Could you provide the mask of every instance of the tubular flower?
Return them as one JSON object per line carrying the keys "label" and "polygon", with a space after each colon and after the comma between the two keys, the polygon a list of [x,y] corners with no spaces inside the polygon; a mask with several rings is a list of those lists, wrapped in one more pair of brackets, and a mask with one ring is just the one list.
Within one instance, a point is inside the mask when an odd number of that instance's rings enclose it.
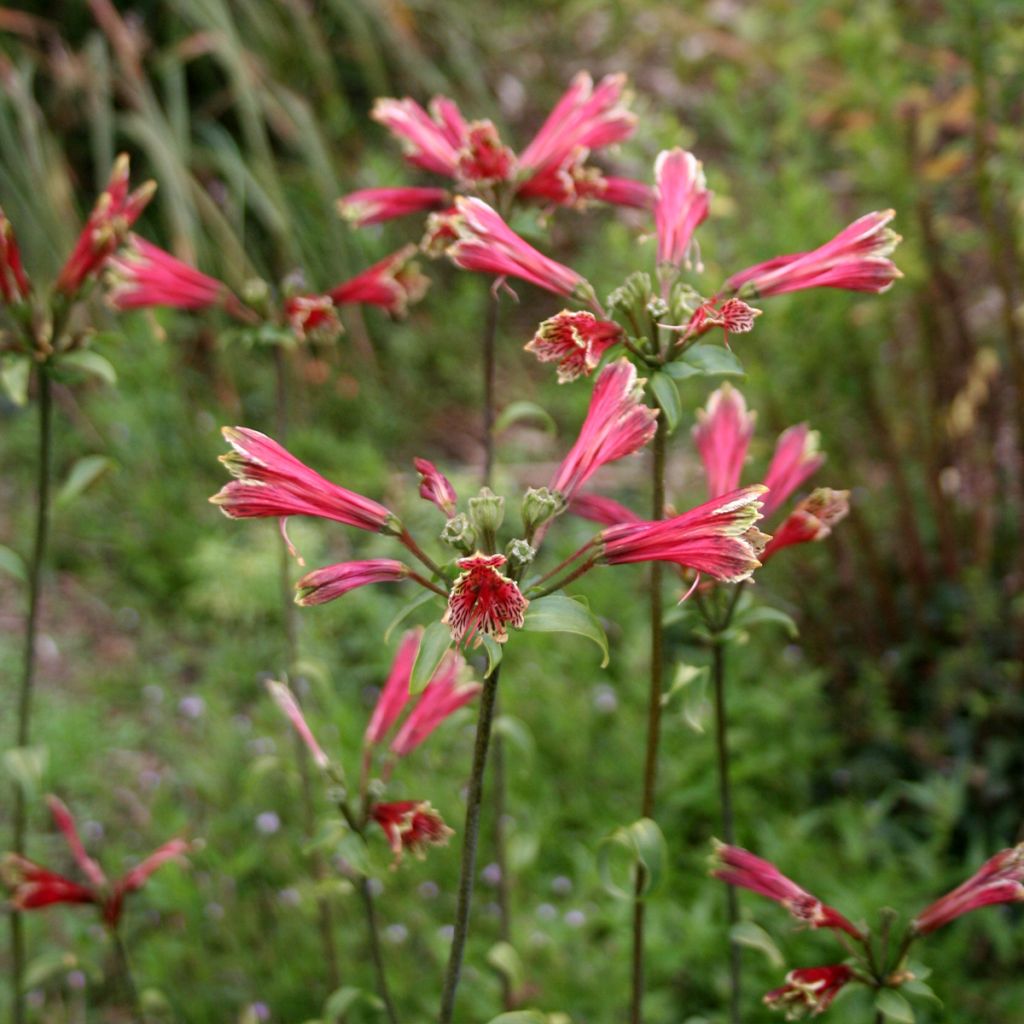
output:
{"label": "tubular flower", "polygon": [[659,153],[655,165],[656,184],[654,212],[658,243],[658,264],[677,268],[685,262],[689,266],[691,245],[694,232],[707,216],[711,193],[707,190],[702,165],[691,153],[678,148]]}
{"label": "tubular flower", "polygon": [[784,986],[766,993],[762,1001],[772,1009],[784,1011],[787,1020],[796,1020],[819,1015],[827,1010],[843,987],[853,979],[853,972],[843,964],[797,969],[787,973]]}
{"label": "tubular flower", "polygon": [[278,707],[287,718],[308,750],[317,766],[322,770],[328,769],[329,760],[310,729],[298,703],[288,686],[278,681],[267,681],[267,690]]}
{"label": "tubular flower", "polygon": [[416,101],[408,97],[404,99],[379,98],[371,111],[371,118],[386,127],[401,143],[407,160],[419,168],[448,177],[456,177],[458,170],[460,150],[465,137],[466,125],[455,104],[437,97],[431,104],[431,114],[427,113]]}
{"label": "tubular flower", "polygon": [[474,699],[483,687],[478,682],[460,682],[468,667],[464,659],[454,651],[445,655],[431,680],[390,744],[390,749],[396,756],[405,756],[424,741],[448,717]]}
{"label": "tubular flower", "polygon": [[587,414],[576,442],[556,472],[550,487],[570,501],[578,489],[602,466],[637,451],[649,442],[656,432],[657,411],[642,404],[643,380],[638,380],[635,367],[624,357],[606,365],[595,383]]}
{"label": "tubular flower", "polygon": [[351,279],[336,286],[328,294],[335,304],[365,304],[379,306],[395,317],[404,316],[409,306],[423,298],[429,286],[429,279],[419,271],[418,265],[412,258],[418,249],[415,245],[410,244],[381,260]]}
{"label": "tubular flower", "polygon": [[161,306],[187,310],[199,310],[222,306],[237,315],[242,309],[241,303],[223,283],[196,270],[155,245],[134,234],[130,234],[125,247],[109,261],[108,297],[113,307],[120,310]]}
{"label": "tubular flower", "polygon": [[459,228],[462,222],[462,216],[454,205],[447,209],[429,214],[426,221],[426,227],[424,235],[420,242],[420,250],[431,258],[438,258],[445,255],[450,247],[460,238]]}
{"label": "tubular flower", "polygon": [[242,427],[224,427],[221,432],[233,450],[219,458],[236,478],[210,499],[230,518],[286,517],[293,515],[304,515],[329,519],[372,532],[397,533],[401,528],[396,516],[377,502],[331,483],[293,456],[275,441],[260,432]]}
{"label": "tubular flower", "polygon": [[830,534],[833,527],[849,513],[849,490],[839,491],[827,488],[817,488],[797,506],[776,530],[760,558],[764,563],[781,549],[792,545],[823,540]]}
{"label": "tubular flower", "polygon": [[141,888],[153,872],[169,860],[179,857],[188,850],[188,843],[181,839],[175,839],[163,845],[120,879],[110,884],[98,863],[86,854],[71,813],[57,797],[49,796],[47,802],[55,823],[63,835],[76,862],[88,881],[84,886],[51,871],[17,854],[8,854],[0,866],[0,877],[10,894],[12,908],[21,911],[43,908],[57,903],[94,904],[100,909],[104,922],[113,929],[119,924],[126,895]]}
{"label": "tubular flower", "polygon": [[848,226],[830,241],[812,251],[780,256],[737,273],[727,280],[723,290],[735,292],[744,297],[754,296],[763,297],[816,287],[826,287],[877,293],[886,291],[901,274],[889,257],[901,239],[897,234],[886,226],[895,216],[893,209],[866,214]]}
{"label": "tubular flower", "polygon": [[424,499],[433,503],[450,519],[455,515],[457,499],[457,495],[453,486],[429,459],[413,458],[414,466],[420,477],[419,496]]}
{"label": "tubular flower", "polygon": [[498,213],[483,201],[475,198],[457,197],[456,208],[460,217],[457,222],[458,240],[447,249],[447,254],[458,266],[468,270],[520,278],[562,296],[590,297],[592,290],[583,277],[568,267],[546,257],[511,230]]}
{"label": "tubular flower", "polygon": [[693,429],[693,436],[707,476],[710,498],[716,498],[737,488],[756,419],[756,413],[748,412],[743,394],[726,382],[709,397],[706,409],[697,411],[697,424]]}
{"label": "tubular flower", "polygon": [[928,907],[913,920],[912,927],[917,934],[927,934],[947,924],[966,913],[987,906],[1012,902],[1024,902],[1024,842],[1015,847],[1001,851],[988,860],[976,873],[959,886]]}
{"label": "tubular flower", "polygon": [[577,494],[571,501],[568,508],[569,512],[589,521],[609,526],[614,526],[625,523],[638,523],[643,522],[640,516],[613,499],[595,494]]}
{"label": "tubular flower", "polygon": [[24,270],[18,245],[13,227],[1,208],[0,210],[0,295],[6,304],[26,298],[31,290],[31,284]]}
{"label": "tubular flower", "polygon": [[459,153],[457,176],[460,181],[475,186],[490,184],[507,180],[513,173],[515,166],[515,155],[510,149],[502,144],[496,128],[490,120],[475,121],[467,126],[464,142]]}
{"label": "tubular flower", "polygon": [[622,103],[626,80],[623,74],[609,75],[602,79],[595,89],[591,75],[581,71],[575,77],[538,132],[519,157],[519,172],[529,181],[538,175],[565,167],[582,151],[593,151],[624,140],[630,136],[635,128],[636,118]]}
{"label": "tubular flower", "polygon": [[397,866],[406,850],[410,851],[417,859],[424,859],[428,847],[436,845],[446,845],[453,832],[427,801],[397,801],[375,804],[370,813],[371,818],[382,828],[395,857],[393,866]]}
{"label": "tubular flower", "polygon": [[337,202],[338,211],[343,218],[359,228],[410,214],[442,209],[450,203],[450,197],[446,189],[427,187],[381,187],[358,190],[341,197]]}
{"label": "tubular flower", "polygon": [[312,334],[319,334],[330,338],[335,337],[343,330],[332,298],[328,295],[306,294],[289,296],[284,303],[284,312],[292,331],[301,340]]}
{"label": "tubular flower", "polygon": [[595,200],[611,204],[646,209],[652,205],[654,191],[647,184],[633,179],[606,176],[597,168],[586,163],[587,152],[581,151],[568,165],[546,170],[532,177],[517,190],[519,198],[550,202],[558,205],[584,207]]}
{"label": "tubular flower", "polygon": [[764,515],[771,515],[810,477],[825,463],[825,456],[819,450],[819,435],[805,423],[787,429],[779,436],[774,454],[762,484],[769,489],[764,502]]}
{"label": "tubular flower", "polygon": [[712,876],[732,885],[748,889],[781,904],[796,919],[813,929],[826,928],[841,930],[858,940],[863,940],[863,933],[836,910],[826,905],[785,876],[772,864],[739,847],[716,843],[712,861]]}
{"label": "tubular flower", "polygon": [[388,677],[383,686],[364,736],[364,744],[368,746],[379,744],[394,725],[409,699],[409,687],[412,669],[416,659],[424,629],[420,627],[404,633],[395,655]]}
{"label": "tubular flower", "polygon": [[758,556],[767,538],[754,525],[761,517],[759,512],[762,487],[752,486],[724,495],[673,518],[622,524],[607,528],[598,536],[599,560],[608,564],[619,564],[648,561],[665,561],[706,573],[724,582],[738,582],[748,579],[760,563]]}
{"label": "tubular flower", "polygon": [[702,336],[714,328],[722,328],[727,346],[730,334],[749,333],[754,327],[756,318],[763,312],[736,298],[729,298],[716,309],[716,300],[712,299],[697,308],[686,325],[671,328],[680,332],[679,345]]}
{"label": "tubular flower", "polygon": [[459,559],[456,564],[462,571],[455,581],[450,592],[447,609],[442,621],[450,627],[453,640],[458,644],[479,646],[485,634],[501,644],[508,640],[508,627],[522,628],[528,602],[515,582],[499,570],[508,561],[502,554],[486,555],[478,552],[471,556]]}
{"label": "tubular flower", "polygon": [[56,282],[57,290],[67,295],[77,292],[87,280],[96,276],[121,243],[155,192],[155,182],[147,182],[129,194],[129,157],[122,153],[115,161],[106,190],[98,198],[80,235]]}
{"label": "tubular flower", "polygon": [[303,606],[319,605],[332,601],[357,588],[371,584],[387,582],[401,582],[409,576],[411,570],[404,563],[391,559],[372,559],[334,564],[308,573],[296,583],[296,604]]}
{"label": "tubular flower", "polygon": [[532,340],[526,344],[525,350],[534,354],[540,362],[558,362],[557,377],[559,383],[565,383],[593,373],[606,350],[617,342],[623,333],[621,327],[616,323],[599,319],[591,313],[565,310],[540,324]]}

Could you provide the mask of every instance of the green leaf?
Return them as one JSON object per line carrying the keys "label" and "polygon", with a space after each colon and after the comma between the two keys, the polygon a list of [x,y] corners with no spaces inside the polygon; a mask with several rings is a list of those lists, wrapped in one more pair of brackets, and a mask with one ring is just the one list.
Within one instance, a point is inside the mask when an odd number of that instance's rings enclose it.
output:
{"label": "green leaf", "polygon": [[425,628],[411,673],[409,687],[410,695],[416,695],[425,689],[445,654],[452,645],[451,633],[448,626],[436,620]]}
{"label": "green leaf", "polygon": [[97,378],[110,386],[115,385],[117,380],[116,371],[111,363],[104,357],[93,351],[83,350],[69,353],[60,357],[60,367],[73,369]]}
{"label": "green leaf", "polygon": [[383,640],[389,642],[394,630],[410,615],[417,609],[424,604],[435,599],[437,595],[428,590],[424,590],[402,608],[389,623],[384,633]]}
{"label": "green leaf", "polygon": [[901,987],[902,991],[916,998],[929,999],[941,1007],[942,1001],[928,984],[919,978],[915,977],[914,979],[903,983]]}
{"label": "green leaf", "polygon": [[657,370],[651,377],[649,381],[650,388],[665,418],[669,434],[674,431],[680,420],[682,413],[682,408],[679,393],[676,384],[668,374]]}
{"label": "green leaf", "polygon": [[763,928],[751,921],[740,921],[730,929],[730,936],[734,942],[763,953],[775,968],[782,968],[786,961],[771,937]]}
{"label": "green leaf", "polygon": [[78,963],[76,957],[70,953],[53,951],[41,954],[30,961],[26,968],[22,987],[24,991],[40,986],[56,976],[74,969]]}
{"label": "green leaf", "polygon": [[103,455],[90,455],[77,460],[72,467],[54,502],[55,507],[62,507],[68,505],[93,485],[103,476],[114,469],[115,465],[111,459]]}
{"label": "green leaf", "polygon": [[521,400],[511,403],[502,410],[494,425],[494,435],[500,434],[514,424],[524,420],[532,420],[538,422],[546,433],[556,434],[556,425],[550,414],[540,405],[531,401]]}
{"label": "green leaf", "polygon": [[799,636],[799,629],[795,621],[786,613],[778,609],[766,606],[758,605],[738,614],[734,620],[735,626],[745,628],[765,624],[777,625],[784,629],[791,640],[796,640]]}
{"label": "green leaf", "polygon": [[522,988],[523,978],[523,965],[518,953],[509,942],[500,942],[493,945],[486,955],[486,962],[507,980],[509,986],[513,991]]}
{"label": "green leaf", "polygon": [[[745,376],[745,371],[733,351],[722,346],[707,344],[695,344],[684,351],[680,359],[670,364],[666,369],[676,380],[697,374],[706,376],[727,375]],[[670,367],[689,367],[689,370],[672,372]]]}
{"label": "green leaf", "polygon": [[13,747],[4,753],[3,759],[6,770],[23,792],[26,802],[33,801],[41,789],[41,785],[48,761],[48,749],[44,746]]}
{"label": "green leaf", "polygon": [[[630,825],[619,828],[600,843],[597,855],[597,869],[603,885],[610,894],[621,899],[632,900],[636,897],[635,886],[636,871],[641,865],[644,869],[643,884],[639,896],[644,897],[656,891],[663,880],[668,860],[667,847],[663,834],[657,824],[649,818],[641,818]],[[621,875],[624,866],[629,872],[629,883],[625,885],[618,883],[613,876],[617,873]],[[617,857],[619,864],[617,869],[613,863],[613,857]],[[623,865],[623,855],[626,859]]]}
{"label": "green leaf", "polygon": [[904,1024],[914,1024],[915,1016],[913,1008],[905,998],[893,989],[882,989],[878,994],[875,1001],[876,1009],[889,1019]]}
{"label": "green leaf", "polygon": [[662,698],[663,707],[668,705],[677,693],[681,693],[683,701],[682,711],[684,720],[693,731],[700,734],[704,732],[706,722],[710,714],[710,704],[707,698],[707,691],[710,675],[708,666],[695,666],[681,663],[677,668],[672,684]]}
{"label": "green leaf", "polygon": [[27,580],[27,571],[23,560],[19,554],[12,549],[6,546],[0,545],[0,571],[5,572],[10,575],[23,582]]}
{"label": "green leaf", "polygon": [[575,633],[589,639],[599,647],[603,655],[602,668],[608,665],[610,658],[608,641],[603,628],[598,620],[582,600],[559,594],[554,594],[532,600],[526,613],[523,628],[528,631],[541,632],[566,632]]}
{"label": "green leaf", "polygon": [[491,1019],[487,1024],[547,1024],[548,1019],[546,1015],[537,1010],[518,1010],[501,1014],[497,1017]]}
{"label": "green leaf", "polygon": [[353,986],[344,986],[331,993],[325,1002],[322,1013],[324,1024],[340,1024],[344,1019],[347,1013],[357,1005],[361,1004],[377,1008],[383,1008],[383,1004],[379,997],[369,991]]}
{"label": "green leaf", "polygon": [[504,649],[503,645],[499,643],[491,636],[484,634],[480,634],[480,638],[487,657],[487,664],[485,674],[485,678],[489,678],[502,660]]}
{"label": "green leaf", "polygon": [[27,403],[31,364],[27,356],[8,355],[0,358],[0,383],[13,404],[20,407]]}

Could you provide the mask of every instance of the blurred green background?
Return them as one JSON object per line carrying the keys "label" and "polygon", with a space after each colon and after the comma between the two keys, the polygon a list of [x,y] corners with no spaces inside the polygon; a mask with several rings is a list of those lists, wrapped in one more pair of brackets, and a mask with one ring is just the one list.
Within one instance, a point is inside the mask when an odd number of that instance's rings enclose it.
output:
{"label": "blurred green background", "polygon": [[[760,416],[753,463],[764,467],[779,429],[808,419],[830,458],[820,482],[853,490],[853,513],[825,544],[796,550],[758,575],[757,597],[795,617],[801,636],[755,631],[731,662],[739,838],[856,921],[890,905],[907,917],[967,875],[991,852],[1020,840],[1024,776],[1024,459],[1024,342],[1020,314],[1024,18],[1013,0],[794,2],[458,4],[455,0],[184,0],[119,4],[94,1],[0,8],[0,201],[18,233],[31,274],[54,271],[119,149],[161,186],[140,230],[236,288],[255,275],[277,280],[301,267],[311,288],[327,287],[418,234],[413,220],[353,233],[334,214],[334,199],[353,188],[415,180],[368,112],[376,95],[452,95],[469,117],[493,117],[509,144],[522,146],[576,70],[629,72],[640,128],[605,166],[646,180],[656,151],[680,143],[703,159],[716,202],[700,236],[708,293],[731,271],[779,253],[812,248],[864,211],[895,206],[904,279],[882,298],[823,291],[769,300],[753,334],[733,340],[749,376],[740,384]],[[203,840],[189,870],[166,868],[128,910],[127,932],[139,980],[156,1017],[188,1022],[331,1020],[290,734],[260,684],[283,667],[274,525],[228,523],[205,499],[222,484],[220,424],[239,423],[274,432],[272,353],[230,342],[214,323],[167,315],[112,316],[96,347],[118,367],[118,385],[60,389],[56,463],[63,475],[81,455],[109,453],[115,469],[56,511],[34,735],[50,754],[41,791],[58,791],[87,823],[89,845],[113,872],[176,833]],[[531,635],[509,646],[502,698],[508,761],[514,946],[523,963],[522,1002],[585,1024],[622,1021],[627,997],[629,907],[603,890],[594,863],[601,838],[637,817],[646,694],[644,573],[599,571],[577,586],[607,625],[614,658],[606,671],[585,644]],[[403,323],[351,309],[339,343],[291,353],[292,449],[335,480],[391,503],[429,536],[435,513],[416,499],[411,457],[432,457],[466,495],[475,489],[481,456],[477,352],[487,297],[485,280],[435,264],[430,295]],[[728,988],[723,891],[706,877],[705,857],[718,828],[713,748],[699,706],[674,702],[666,720],[658,815],[671,847],[671,878],[650,902],[649,1022],[723,1021]],[[320,737],[355,770],[361,734],[395,646],[381,638],[404,598],[383,586],[301,614],[307,704]],[[1007,1024],[1024,1022],[1024,915],[1004,907],[961,920],[918,950],[943,1005],[915,1003],[919,1022]],[[435,1006],[454,903],[458,843],[391,873],[383,842],[377,851],[388,966],[404,1020],[429,1020]],[[557,386],[520,348],[558,302],[523,285],[518,306],[504,302],[499,350],[500,404],[530,396],[552,412],[557,435],[519,425],[500,437],[498,489],[513,498],[524,482],[541,483],[576,434],[590,389]],[[90,913],[64,908],[29,917],[36,1020],[77,1021],[100,990],[104,944]],[[654,252],[644,216],[602,209],[555,216],[545,247],[607,291]],[[429,798],[457,829],[473,731],[467,710],[398,769],[394,795]],[[741,896],[743,914],[772,934],[786,960],[745,953],[745,1020],[774,1020],[759,999],[789,968],[840,959],[828,936],[795,932],[779,907]],[[28,551],[34,426],[31,410],[0,404],[0,544]],[[480,885],[459,1019],[478,1024],[499,1012],[500,977],[485,959],[498,931],[487,878]],[[319,886],[333,906],[344,984],[372,989],[357,898],[340,873]],[[390,552],[381,541],[302,522],[293,534],[309,565]],[[7,575],[0,590],[0,672],[16,676],[25,595]],[[685,423],[671,441],[670,483],[679,505],[704,497]],[[31,854],[56,866],[65,858],[39,801]],[[828,1012],[837,1024],[869,1020],[870,1007],[854,994]],[[646,505],[639,463],[604,478]],[[381,1019],[368,1003],[347,1012],[351,1024]],[[683,393],[691,411],[707,399],[707,381]],[[567,524],[556,545],[590,536],[583,524]],[[12,722],[13,686],[3,686],[0,719]],[[676,644],[672,661],[699,662],[704,654]]]}

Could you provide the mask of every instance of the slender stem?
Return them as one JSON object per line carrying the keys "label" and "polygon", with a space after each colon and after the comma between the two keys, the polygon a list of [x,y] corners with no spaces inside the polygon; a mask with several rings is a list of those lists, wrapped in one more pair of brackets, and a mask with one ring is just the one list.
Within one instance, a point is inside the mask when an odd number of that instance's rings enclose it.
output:
{"label": "slender stem", "polygon": [[[504,744],[500,732],[492,735],[491,768],[493,819],[493,841],[496,863],[498,867],[497,902],[499,910],[499,936],[501,941],[507,943],[511,942],[511,912],[505,825],[506,803],[506,782]],[[513,1009],[515,996],[509,976],[501,972],[502,1001],[503,1009],[509,1011]],[[494,713],[496,719],[501,714],[497,696]]]}
{"label": "slender stem", "polygon": [[119,981],[125,998],[128,1002],[136,1020],[142,1023],[145,1019],[145,1015],[134,979],[128,955],[119,930],[115,927],[110,930],[114,951]]}
{"label": "slender stem", "polygon": [[398,539],[414,556],[434,574],[445,579],[445,574],[438,564],[426,554],[408,531],[403,528],[401,534],[399,534]]}
{"label": "slender stem", "polygon": [[409,571],[409,578],[425,588],[444,598],[448,598],[448,592],[425,578],[414,571]]}
{"label": "slender stem", "polygon": [[492,295],[488,289],[487,307],[482,345],[484,442],[484,464],[482,486],[492,487],[494,458],[494,425],[496,418],[496,341],[499,313],[499,302],[497,296]]}
{"label": "slender stem", "polygon": [[[18,698],[16,746],[22,748],[29,745],[33,691],[35,677],[37,640],[42,573],[49,533],[53,419],[51,381],[47,365],[38,366],[38,437],[35,528],[28,582],[28,609],[25,628],[23,666]],[[22,914],[11,913],[11,933],[12,945],[11,974],[14,1024],[24,1024],[26,1011],[23,988],[26,955]],[[14,827],[13,852],[22,855],[26,852],[27,809],[22,788],[16,782],[14,790]]]}
{"label": "slender stem", "polygon": [[562,589],[572,582],[592,569],[597,563],[599,557],[595,555],[585,561],[566,577],[553,582],[539,590],[529,590],[531,600],[539,598]]}
{"label": "slender stem", "polygon": [[885,1024],[885,1014],[880,1010],[876,1012],[875,1020],[875,1024]]}
{"label": "slender stem", "polygon": [[468,793],[454,931],[449,960],[445,976],[439,1020],[439,1024],[452,1024],[456,996],[468,932],[474,877],[484,779],[494,715],[500,669],[499,665],[485,681],[480,701],[472,767]]}
{"label": "slender stem", "polygon": [[[293,599],[292,566],[287,543],[281,536],[279,547],[279,580],[286,651],[286,675],[291,683],[296,675],[299,662],[299,624],[296,606]],[[326,896],[318,895],[316,899],[317,919],[328,982],[332,991],[341,985],[341,976],[334,936],[333,916]],[[309,753],[297,734],[295,740],[296,759],[299,770],[303,832],[307,841],[313,840],[316,830],[316,814],[309,767]],[[289,425],[289,395],[287,366],[283,347],[275,346],[274,353],[276,413],[278,438],[281,444],[286,444]],[[327,877],[327,866],[321,853],[315,850],[310,859],[311,872],[315,880],[322,881]]]}
{"label": "slender stem", "polygon": [[593,547],[597,542],[598,538],[595,537],[581,548],[576,551],[548,572],[533,581],[531,587],[536,587],[555,576],[559,572],[571,564]]}
{"label": "slender stem", "polygon": [[[715,700],[717,762],[723,837],[728,846],[735,845],[735,833],[729,765],[725,684],[725,651],[723,642],[716,642],[712,649],[712,670]],[[741,1017],[741,953],[739,945],[731,937],[731,933],[739,918],[737,895],[734,886],[726,886],[730,941],[730,1024],[739,1024]]]}
{"label": "slender stem", "polygon": [[386,1013],[390,1024],[398,1024],[398,1018],[389,990],[380,941],[379,928],[373,896],[367,876],[361,876],[359,887],[367,923],[371,955],[376,975],[378,993],[385,1006]]}
{"label": "slender stem", "polygon": [[[641,808],[642,817],[653,817],[656,789],[658,748],[660,740],[663,680],[662,564],[652,561],[650,568],[650,677],[648,705],[648,722]],[[642,865],[637,865],[633,917],[631,1024],[641,1024],[645,977],[645,912],[644,889],[646,885],[646,872]],[[658,520],[664,518],[667,426],[664,416],[659,418],[653,445],[652,478],[652,518]]]}

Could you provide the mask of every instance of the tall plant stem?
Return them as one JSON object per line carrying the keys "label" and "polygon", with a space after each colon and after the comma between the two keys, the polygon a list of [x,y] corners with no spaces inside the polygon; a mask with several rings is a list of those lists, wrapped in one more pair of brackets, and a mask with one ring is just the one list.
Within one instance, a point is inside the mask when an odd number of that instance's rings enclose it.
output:
{"label": "tall plant stem", "polygon": [[484,778],[492,730],[500,669],[499,665],[484,682],[479,707],[471,775],[469,783],[453,939],[443,987],[439,1024],[452,1024],[456,996],[467,939],[475,869]]}
{"label": "tall plant stem", "polygon": [[[299,625],[297,611],[293,598],[291,558],[286,541],[281,536],[279,547],[279,580],[286,651],[286,673],[291,683],[296,674],[299,661]],[[317,919],[328,982],[332,991],[340,987],[341,979],[336,946],[334,940],[333,917],[327,898],[319,894],[316,899]],[[299,771],[303,830],[306,840],[312,840],[316,830],[315,809],[309,765],[309,754],[297,734],[295,740],[296,759]],[[276,422],[278,437],[281,444],[286,444],[289,425],[289,394],[287,368],[283,349],[278,345],[274,350]],[[323,881],[327,876],[327,867],[320,851],[314,851],[311,858],[311,872],[316,881]]]}
{"label": "tall plant stem", "polygon": [[[28,569],[28,610],[25,628],[23,667],[18,695],[16,747],[23,748],[29,745],[31,733],[31,714],[36,665],[36,654],[42,572],[46,554],[49,529],[52,450],[52,385],[47,367],[41,364],[38,369],[38,436],[35,527],[32,554]],[[25,946],[22,914],[11,913],[11,975],[14,1024],[23,1024],[26,1018],[23,986],[25,963]],[[14,822],[13,851],[21,856],[26,852],[27,808],[21,786],[16,782],[14,792]]]}
{"label": "tall plant stem", "polygon": [[145,1015],[132,971],[128,954],[119,930],[115,927],[110,932],[114,951],[118,977],[124,997],[129,1004],[135,1020],[141,1023],[145,1021]]}
{"label": "tall plant stem", "polygon": [[[660,562],[652,562],[650,570],[650,677],[646,749],[644,765],[641,816],[647,818],[653,817],[656,791],[658,750],[660,741],[663,680],[662,566]],[[641,1024],[643,1017],[643,1002],[645,979],[645,906],[644,892],[647,882],[645,868],[638,863],[636,874],[633,913],[631,1024]],[[656,520],[664,518],[667,425],[662,415],[659,420],[653,446],[652,477],[652,518]]]}
{"label": "tall plant stem", "polygon": [[493,481],[494,449],[494,426],[496,419],[496,341],[499,312],[499,300],[488,292],[488,299],[485,317],[485,327],[482,342],[483,401],[484,437],[484,455],[483,486],[490,487]]}
{"label": "tall plant stem", "polygon": [[367,923],[371,955],[376,975],[378,993],[385,1006],[386,1013],[390,1024],[398,1024],[398,1017],[390,994],[380,942],[379,925],[377,919],[374,899],[367,876],[363,876],[360,880],[359,887]]}

